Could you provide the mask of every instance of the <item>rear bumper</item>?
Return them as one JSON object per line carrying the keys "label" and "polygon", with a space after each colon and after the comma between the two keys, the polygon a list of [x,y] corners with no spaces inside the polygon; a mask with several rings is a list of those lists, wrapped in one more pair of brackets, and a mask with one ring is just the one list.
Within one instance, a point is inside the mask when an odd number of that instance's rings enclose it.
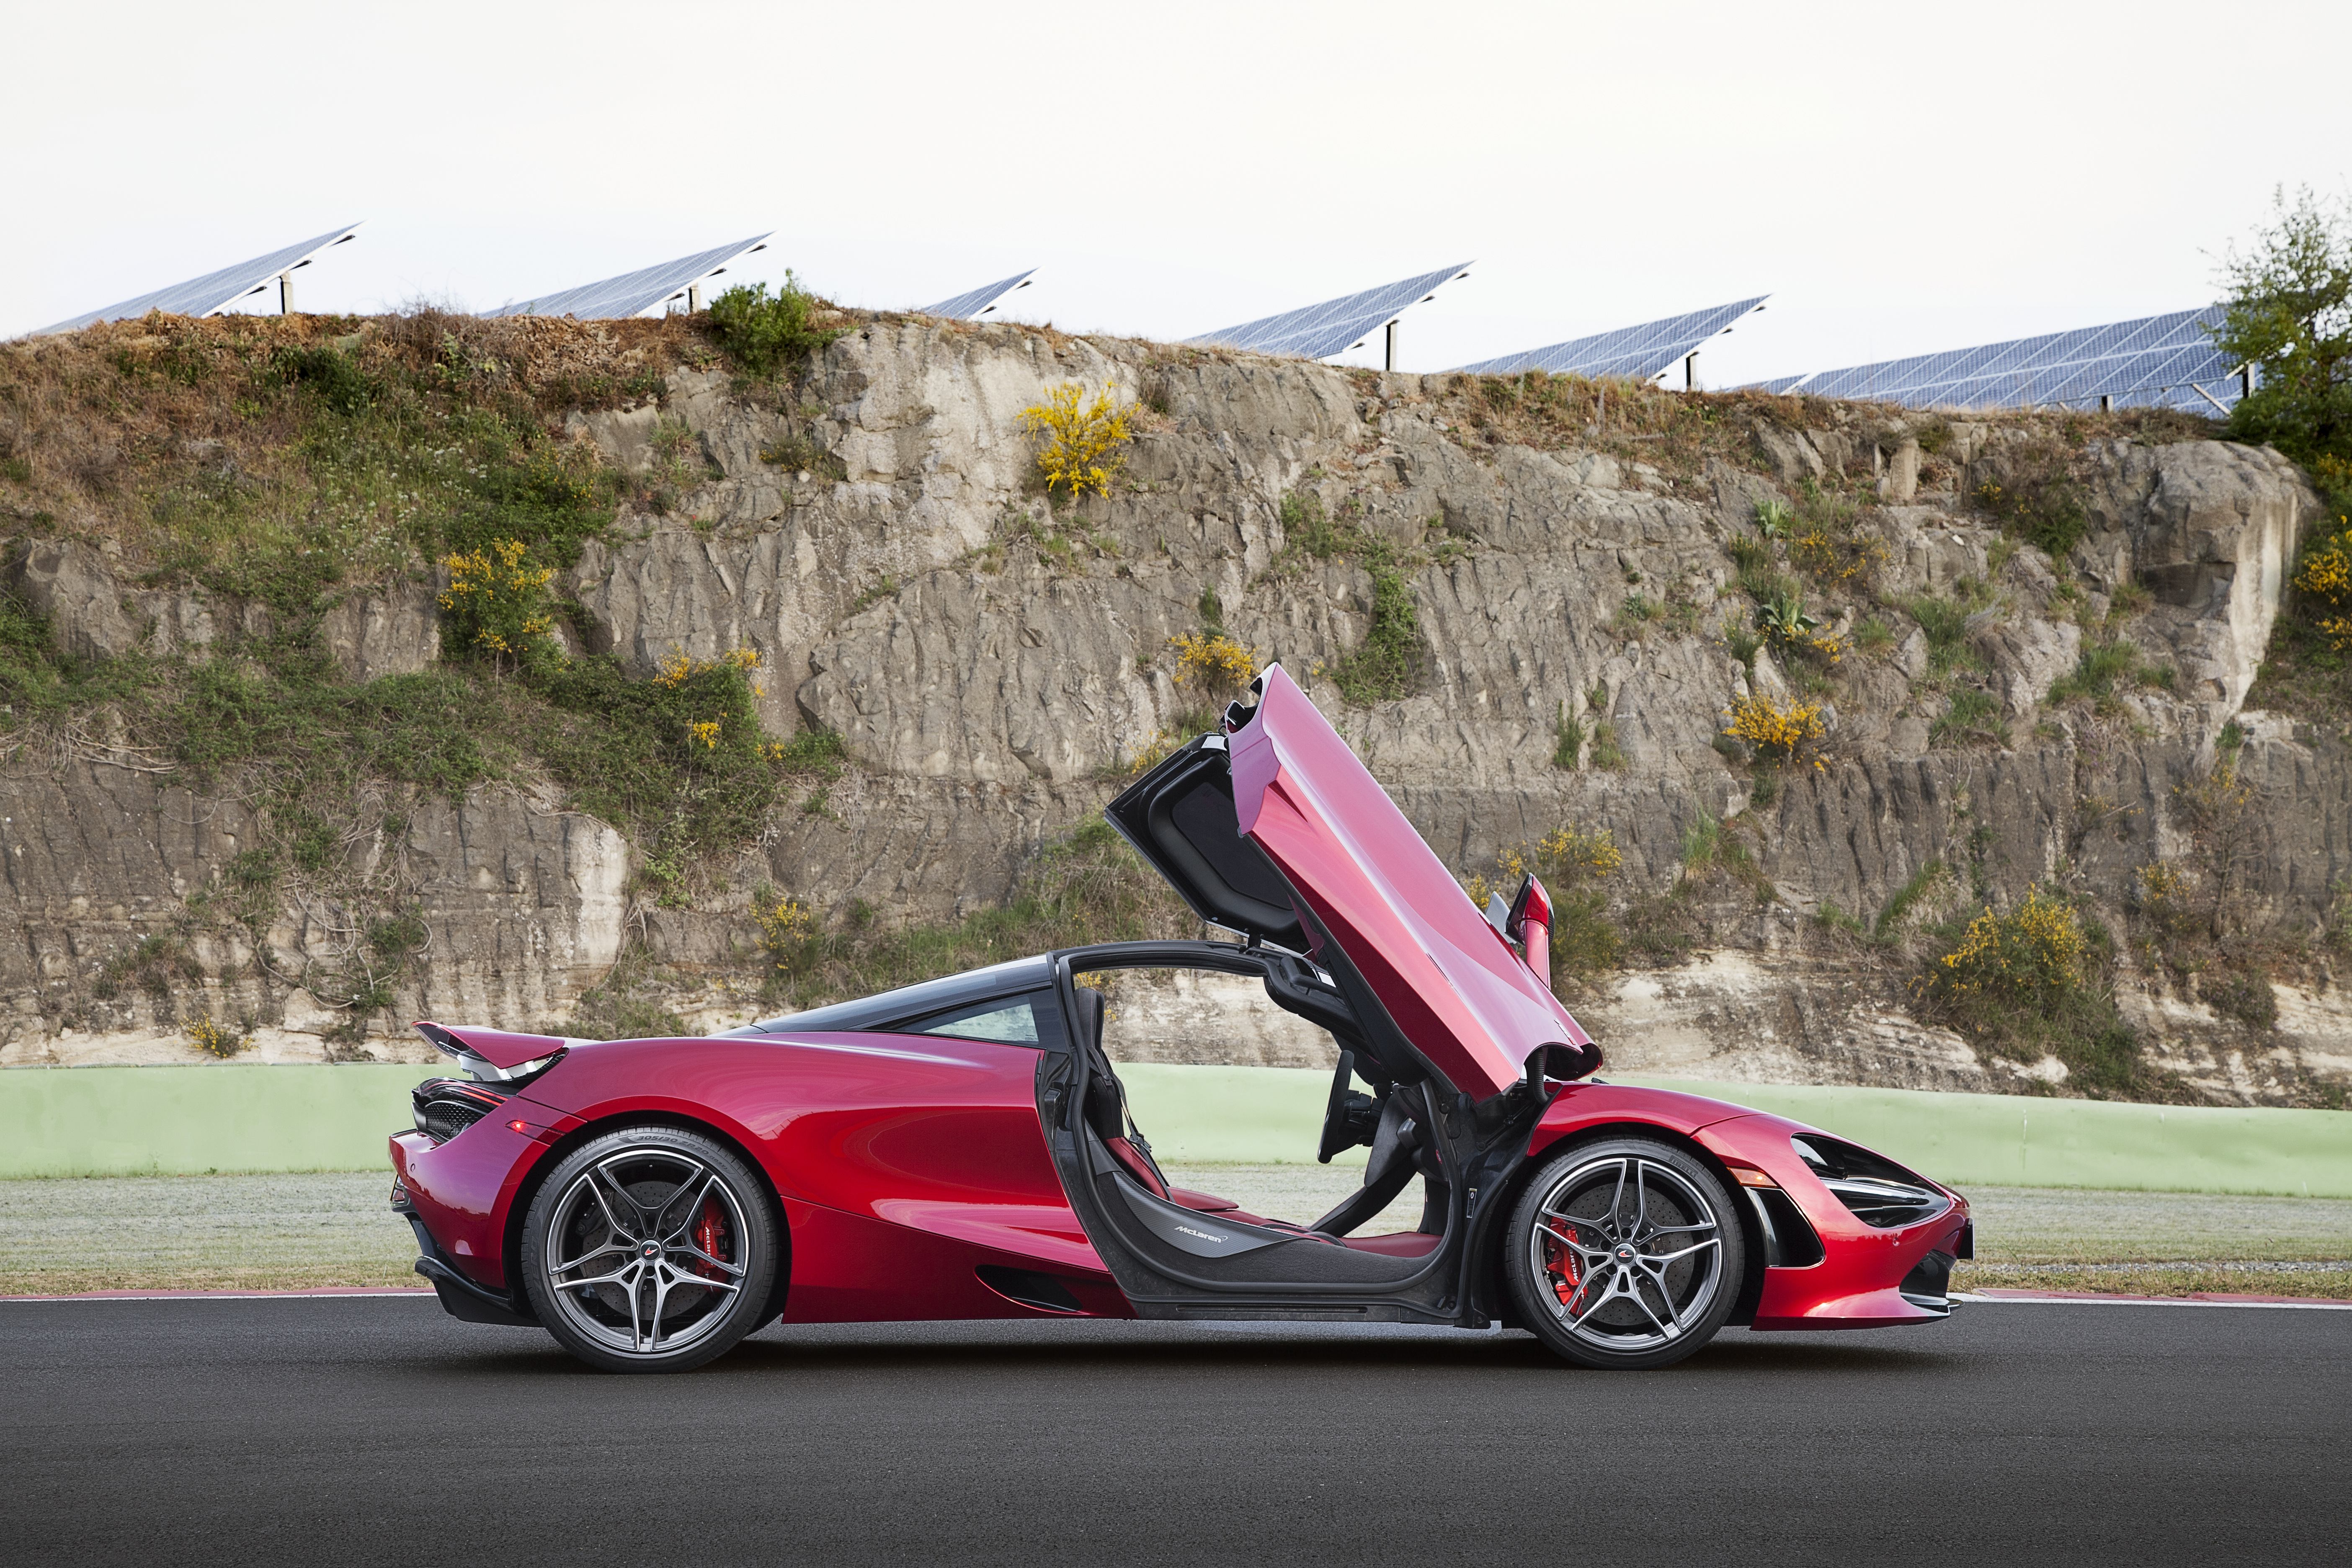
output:
{"label": "rear bumper", "polygon": [[413,1131],[393,1134],[388,1148],[401,1195],[394,1204],[415,1229],[420,1252],[416,1271],[430,1280],[453,1315],[477,1321],[530,1323],[535,1321],[508,1276],[506,1243],[513,1203],[546,1146],[534,1137],[511,1131],[503,1121],[485,1118],[443,1143]]}

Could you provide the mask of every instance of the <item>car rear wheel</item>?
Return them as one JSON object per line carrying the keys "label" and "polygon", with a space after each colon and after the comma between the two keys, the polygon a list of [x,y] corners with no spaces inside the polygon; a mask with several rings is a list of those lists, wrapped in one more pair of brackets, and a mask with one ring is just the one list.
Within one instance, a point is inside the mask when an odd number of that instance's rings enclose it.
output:
{"label": "car rear wheel", "polygon": [[603,1134],[567,1155],[541,1187],[526,1215],[520,1255],[525,1287],[541,1322],[575,1356],[606,1371],[677,1371],[702,1364],[730,1349],[757,1326],[774,1283],[780,1251],[775,1223],[760,1184],[740,1158],[712,1139],[675,1127],[643,1127]]}
{"label": "car rear wheel", "polygon": [[1721,1182],[1698,1159],[1662,1141],[1635,1137],[1584,1144],[1562,1152],[1540,1169],[1516,1205],[1506,1237],[1506,1274],[1522,1322],[1562,1357],[1588,1366],[1633,1369],[1670,1365],[1703,1347],[1727,1318],[1739,1293],[1745,1255],[1738,1211]]}

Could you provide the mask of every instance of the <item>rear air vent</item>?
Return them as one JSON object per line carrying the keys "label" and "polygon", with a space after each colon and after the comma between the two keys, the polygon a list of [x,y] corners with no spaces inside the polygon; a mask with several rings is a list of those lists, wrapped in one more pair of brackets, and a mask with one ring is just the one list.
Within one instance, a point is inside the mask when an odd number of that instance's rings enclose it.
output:
{"label": "rear air vent", "polygon": [[1790,1138],[1792,1148],[1839,1200],[1863,1222],[1878,1228],[1897,1228],[1931,1218],[1949,1208],[1949,1199],[1914,1173],[1868,1151],[1816,1133]]}
{"label": "rear air vent", "polygon": [[506,1096],[484,1085],[467,1079],[436,1079],[419,1083],[412,1092],[413,1118],[416,1129],[439,1143],[446,1143],[505,1102]]}

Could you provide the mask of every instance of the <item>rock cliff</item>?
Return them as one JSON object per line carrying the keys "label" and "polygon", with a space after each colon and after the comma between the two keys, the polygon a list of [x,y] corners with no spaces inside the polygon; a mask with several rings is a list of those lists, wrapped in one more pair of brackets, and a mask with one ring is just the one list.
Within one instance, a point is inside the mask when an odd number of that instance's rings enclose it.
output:
{"label": "rock cliff", "polygon": [[[1870,406],[1377,374],[1023,329],[877,318],[830,345],[784,397],[687,367],[635,405],[572,415],[565,429],[625,471],[660,463],[664,429],[691,437],[694,477],[664,513],[628,509],[568,575],[572,641],[649,676],[674,655],[760,654],[767,728],[837,735],[847,771],[668,908],[634,889],[629,842],[547,791],[483,785],[457,799],[398,791],[377,854],[415,890],[426,934],[394,984],[398,1010],[554,1029],[622,962],[685,1016],[716,1026],[758,1009],[748,890],[770,883],[826,919],[855,909],[893,924],[946,920],[1004,900],[1037,848],[1087,816],[1209,704],[1171,642],[1213,629],[1297,674],[1442,855],[1471,875],[1570,825],[1610,831],[1624,859],[1607,887],[1665,931],[1574,1003],[1619,1068],[1724,1078],[2049,1091],[2066,1066],[1988,1056],[1912,1005],[1905,934],[1928,918],[2061,885],[2119,931],[2116,1000],[2169,1081],[2201,1099],[2312,1102],[2352,1082],[2352,1016],[2323,942],[2352,853],[2352,768],[2342,732],[2245,708],[2315,497],[2276,454],[2122,420],[1954,420]],[[203,795],[107,735],[8,763],[5,861],[22,940],[0,957],[12,1016],[0,1061],[152,1059],[185,1050],[139,990],[158,963],[245,1006],[268,1054],[317,1054],[324,1026],[298,975],[226,950],[127,958],[166,910],[216,881],[240,849],[237,801]],[[92,545],[36,539],[12,553],[9,584],[79,657],[202,650],[224,622],[267,612],[195,590],[131,586]],[[2248,1023],[2132,943],[2149,866],[2177,862],[2228,893],[2234,929],[2264,936],[2275,1018]],[[1068,380],[1138,405],[1141,429],[1114,494],[1076,501],[1039,492],[1021,412]],[[344,600],[320,635],[349,679],[413,671],[436,658],[430,587],[394,580]],[[1725,739],[1727,712],[1751,695],[1814,706],[1824,733],[1801,766],[1769,768]],[[2063,447],[2067,536],[2057,560],[2001,528],[1985,499],[2032,488]],[[1402,694],[1349,702],[1344,675],[1386,614],[1410,644]],[[1815,658],[1752,635],[1762,578],[1804,587]],[[295,900],[253,925],[264,951],[351,956]],[[1280,1041],[1236,1047],[1236,1059],[1288,1059]],[[2216,769],[2242,799],[2215,804]]]}

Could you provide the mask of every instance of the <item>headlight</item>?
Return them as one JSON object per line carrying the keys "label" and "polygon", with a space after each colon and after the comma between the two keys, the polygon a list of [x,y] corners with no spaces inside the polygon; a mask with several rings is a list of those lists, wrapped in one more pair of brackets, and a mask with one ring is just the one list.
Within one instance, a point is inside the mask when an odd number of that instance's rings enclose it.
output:
{"label": "headlight", "polygon": [[1897,1228],[1932,1218],[1950,1207],[1950,1199],[1911,1172],[1860,1147],[1815,1134],[1791,1137],[1791,1147],[1838,1199],[1863,1222],[1877,1228]]}

